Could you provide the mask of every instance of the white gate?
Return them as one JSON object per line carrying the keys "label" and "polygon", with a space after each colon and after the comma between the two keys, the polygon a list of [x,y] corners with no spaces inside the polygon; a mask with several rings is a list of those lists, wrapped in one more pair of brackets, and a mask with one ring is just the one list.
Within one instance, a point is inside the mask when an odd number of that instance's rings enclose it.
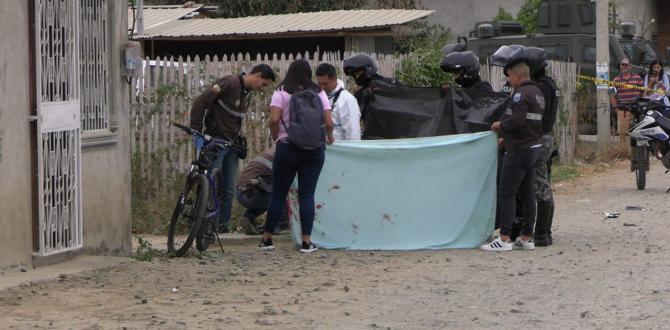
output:
{"label": "white gate", "polygon": [[80,84],[79,69],[79,4],[77,0],[35,0],[36,61],[37,111],[37,148],[39,221],[38,232],[39,241],[37,255],[44,256],[81,248],[83,244],[81,192]]}

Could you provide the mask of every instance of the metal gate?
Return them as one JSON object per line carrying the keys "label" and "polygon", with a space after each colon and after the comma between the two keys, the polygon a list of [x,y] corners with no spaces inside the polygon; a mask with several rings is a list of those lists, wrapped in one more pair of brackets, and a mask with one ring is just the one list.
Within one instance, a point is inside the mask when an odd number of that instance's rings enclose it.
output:
{"label": "metal gate", "polygon": [[81,248],[83,244],[81,189],[81,142],[79,54],[79,4],[77,0],[35,0],[35,36],[37,103],[37,148],[39,223],[37,230],[39,242],[36,255],[45,256]]}

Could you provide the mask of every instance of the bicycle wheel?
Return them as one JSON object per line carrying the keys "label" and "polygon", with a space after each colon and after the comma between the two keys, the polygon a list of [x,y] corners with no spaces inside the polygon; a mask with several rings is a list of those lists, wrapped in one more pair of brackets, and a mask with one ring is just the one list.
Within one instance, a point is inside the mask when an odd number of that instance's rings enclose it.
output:
{"label": "bicycle wheel", "polygon": [[207,204],[207,200],[209,192],[209,185],[206,177],[202,174],[191,172],[188,177],[183,191],[180,195],[176,205],[170,222],[168,236],[168,252],[173,253],[179,257],[184,255],[191,246],[195,237],[199,231]]}
{"label": "bicycle wheel", "polygon": [[[195,239],[197,251],[207,251],[209,244],[214,242],[217,229],[217,212],[212,212],[217,210],[215,198],[221,195],[218,190],[214,194],[210,191],[206,210],[204,215],[214,214],[209,218],[203,220]],[[220,169],[216,168],[212,171],[212,175],[214,186],[210,186],[210,189],[219,189]]]}

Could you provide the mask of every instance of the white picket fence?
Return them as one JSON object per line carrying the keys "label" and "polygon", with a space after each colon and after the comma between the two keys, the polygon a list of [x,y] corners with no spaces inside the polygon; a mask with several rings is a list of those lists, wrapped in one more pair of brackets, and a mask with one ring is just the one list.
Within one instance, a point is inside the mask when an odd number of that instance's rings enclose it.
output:
{"label": "white picket fence", "polygon": [[[130,109],[131,113],[132,151],[140,173],[134,173],[153,185],[158,191],[163,188],[162,179],[175,172],[182,172],[188,168],[192,155],[192,145],[185,134],[168,124],[173,120],[187,125],[192,99],[215,80],[223,76],[251,70],[253,66],[262,63],[270,65],[278,75],[277,82],[281,81],[290,63],[299,58],[307,59],[314,67],[323,62],[331,63],[338,68],[338,76],[347,84],[342,68],[343,59],[352,54],[346,52],[343,57],[338,53],[287,55],[258,56],[253,59],[247,54],[230,57],[181,58],[166,58],[146,59],[143,74],[139,77],[132,79],[130,86]],[[273,88],[273,85],[261,93],[253,93],[248,109],[248,115],[241,132],[249,139],[249,160],[272,145],[269,130],[266,124],[269,114],[269,103]],[[370,54],[378,62],[380,75],[392,76],[404,56],[382,55]]]}
{"label": "white picket fence", "polygon": [[[322,54],[307,54],[295,57],[288,55],[258,56],[253,59],[248,55],[239,54],[230,58],[225,57],[185,58],[165,58],[147,59],[142,76],[133,79],[130,83],[132,148],[139,173],[135,173],[155,187],[157,194],[163,187],[162,180],[172,173],[185,171],[191,162],[192,145],[186,135],[168,124],[173,120],[187,125],[192,99],[214,80],[224,76],[250,70],[255,64],[266,63],[278,73],[278,82],[282,79],[290,63],[297,58],[305,58],[315,67],[322,62],[328,62],[339,68],[338,74],[343,81],[347,81],[342,71],[343,59],[352,54],[326,53]],[[574,63],[550,61],[547,73],[556,80],[562,92],[558,118],[555,130],[562,162],[573,162],[576,137],[576,106],[573,102],[575,93],[577,68]],[[269,130],[266,124],[269,113],[268,106],[273,86],[261,93],[254,93],[248,109],[248,116],[243,127],[243,134],[249,138],[249,160],[270,146]],[[392,77],[404,57],[370,54],[379,64],[380,74]],[[482,78],[491,82],[495,90],[500,90],[505,81],[501,68],[483,65],[481,71]]]}

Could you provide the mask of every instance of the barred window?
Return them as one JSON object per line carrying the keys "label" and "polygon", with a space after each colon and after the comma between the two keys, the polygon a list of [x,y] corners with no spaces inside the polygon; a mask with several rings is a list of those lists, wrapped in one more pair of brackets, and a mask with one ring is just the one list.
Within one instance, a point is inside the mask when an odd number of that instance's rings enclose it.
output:
{"label": "barred window", "polygon": [[110,81],[109,72],[110,54],[108,46],[109,34],[107,2],[104,0],[80,0],[80,68],[81,90],[81,131],[88,131],[108,129],[110,121]]}

